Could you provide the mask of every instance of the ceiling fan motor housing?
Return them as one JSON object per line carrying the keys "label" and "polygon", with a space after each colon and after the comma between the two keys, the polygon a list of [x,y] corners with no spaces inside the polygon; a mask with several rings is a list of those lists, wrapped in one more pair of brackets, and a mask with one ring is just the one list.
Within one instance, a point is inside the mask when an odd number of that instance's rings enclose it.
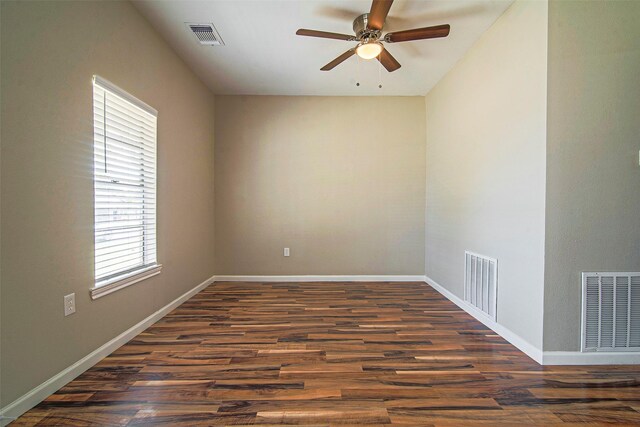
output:
{"label": "ceiling fan motor housing", "polygon": [[368,20],[368,12],[357,17],[353,22],[353,29],[357,39],[363,41],[374,41],[378,39],[381,34],[380,30],[371,29],[367,28]]}

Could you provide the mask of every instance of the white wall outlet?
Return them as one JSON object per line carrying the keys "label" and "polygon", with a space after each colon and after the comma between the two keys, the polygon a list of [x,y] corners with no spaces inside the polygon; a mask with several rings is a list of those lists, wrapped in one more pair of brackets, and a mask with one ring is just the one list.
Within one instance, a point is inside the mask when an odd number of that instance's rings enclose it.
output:
{"label": "white wall outlet", "polygon": [[71,315],[71,314],[75,313],[76,309],[75,298],[75,293],[71,293],[71,294],[64,296],[64,315],[67,316]]}
{"label": "white wall outlet", "polygon": [[289,257],[290,255],[290,248],[284,248],[284,255],[285,257]]}

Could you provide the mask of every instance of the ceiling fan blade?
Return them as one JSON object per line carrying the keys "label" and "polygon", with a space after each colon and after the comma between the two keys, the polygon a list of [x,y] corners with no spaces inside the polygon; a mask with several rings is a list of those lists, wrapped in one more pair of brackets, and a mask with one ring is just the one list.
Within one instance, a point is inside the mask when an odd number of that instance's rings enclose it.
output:
{"label": "ceiling fan blade", "polygon": [[386,71],[392,72],[400,68],[401,64],[385,49],[383,49],[377,58],[380,63],[388,70]]}
{"label": "ceiling fan blade", "polygon": [[350,57],[355,54],[355,49],[351,49],[338,56],[338,57],[321,68],[322,71],[328,71],[332,69]]}
{"label": "ceiling fan blade", "polygon": [[450,31],[450,25],[448,24],[436,26],[420,28],[389,33],[385,35],[384,41],[391,43],[434,38],[447,37]]}
{"label": "ceiling fan blade", "polygon": [[393,0],[373,0],[371,8],[368,17],[367,28],[371,30],[381,30],[383,27],[386,18],[393,2]]}
{"label": "ceiling fan blade", "polygon": [[296,33],[297,35],[315,37],[323,38],[334,39],[349,41],[354,41],[356,40],[355,36],[343,34],[328,32],[306,29],[299,29]]}

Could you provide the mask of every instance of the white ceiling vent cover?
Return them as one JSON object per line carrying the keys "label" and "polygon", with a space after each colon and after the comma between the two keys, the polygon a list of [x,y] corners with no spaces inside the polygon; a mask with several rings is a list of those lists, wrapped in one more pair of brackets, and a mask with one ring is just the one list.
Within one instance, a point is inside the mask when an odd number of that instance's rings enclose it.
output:
{"label": "white ceiling vent cover", "polygon": [[582,272],[582,351],[640,351],[640,272],[607,273],[601,272]]}
{"label": "white ceiling vent cover", "polygon": [[486,256],[467,251],[465,251],[465,273],[464,300],[496,322],[497,316],[497,260]]}
{"label": "white ceiling vent cover", "polygon": [[186,23],[187,26],[194,35],[200,44],[205,45],[211,45],[218,46],[225,45],[218,33],[213,24],[207,23],[202,24],[198,23]]}

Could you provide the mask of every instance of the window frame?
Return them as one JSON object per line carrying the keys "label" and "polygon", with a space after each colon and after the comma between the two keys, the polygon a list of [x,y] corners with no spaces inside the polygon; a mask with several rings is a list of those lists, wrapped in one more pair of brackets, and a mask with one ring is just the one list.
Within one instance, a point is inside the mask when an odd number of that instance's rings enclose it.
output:
{"label": "window frame", "polygon": [[[90,289],[91,299],[96,299],[154,276],[160,274],[162,267],[157,258],[157,146],[157,110],[105,79],[94,75],[92,89],[93,145],[94,149],[92,159],[94,167],[92,177],[93,182],[94,222],[94,251],[93,255],[94,269],[94,276],[93,285]],[[140,253],[142,265],[123,268],[119,271],[115,271],[98,280],[97,279],[97,257],[96,241],[98,237],[97,202],[96,184],[111,185],[108,181],[100,180],[96,165],[98,155],[96,151],[98,130],[96,118],[100,118],[105,124],[105,115],[107,120],[110,115],[103,113],[101,117],[96,109],[96,91],[96,85],[105,92],[105,98],[102,108],[106,110],[106,103],[107,95],[115,96],[150,115],[155,118],[154,126],[152,159],[149,164],[153,171],[153,184],[148,186],[140,184],[143,201],[145,189],[152,189],[153,199],[152,227],[153,231],[153,237],[151,241],[156,246],[152,253],[152,262],[146,263],[145,247],[149,244],[145,234],[149,226],[144,212],[149,202],[142,202],[142,215],[140,219],[142,230]],[[104,162],[107,162],[107,146],[105,146]],[[146,151],[141,151],[141,159],[148,155]],[[103,136],[106,145],[107,144],[108,133]],[[107,133],[108,126],[102,130]],[[117,180],[111,180],[112,183],[117,184]],[[135,160],[126,160],[124,164],[129,161],[133,162]],[[130,249],[118,249],[126,251]],[[117,256],[113,259],[117,260]]]}

